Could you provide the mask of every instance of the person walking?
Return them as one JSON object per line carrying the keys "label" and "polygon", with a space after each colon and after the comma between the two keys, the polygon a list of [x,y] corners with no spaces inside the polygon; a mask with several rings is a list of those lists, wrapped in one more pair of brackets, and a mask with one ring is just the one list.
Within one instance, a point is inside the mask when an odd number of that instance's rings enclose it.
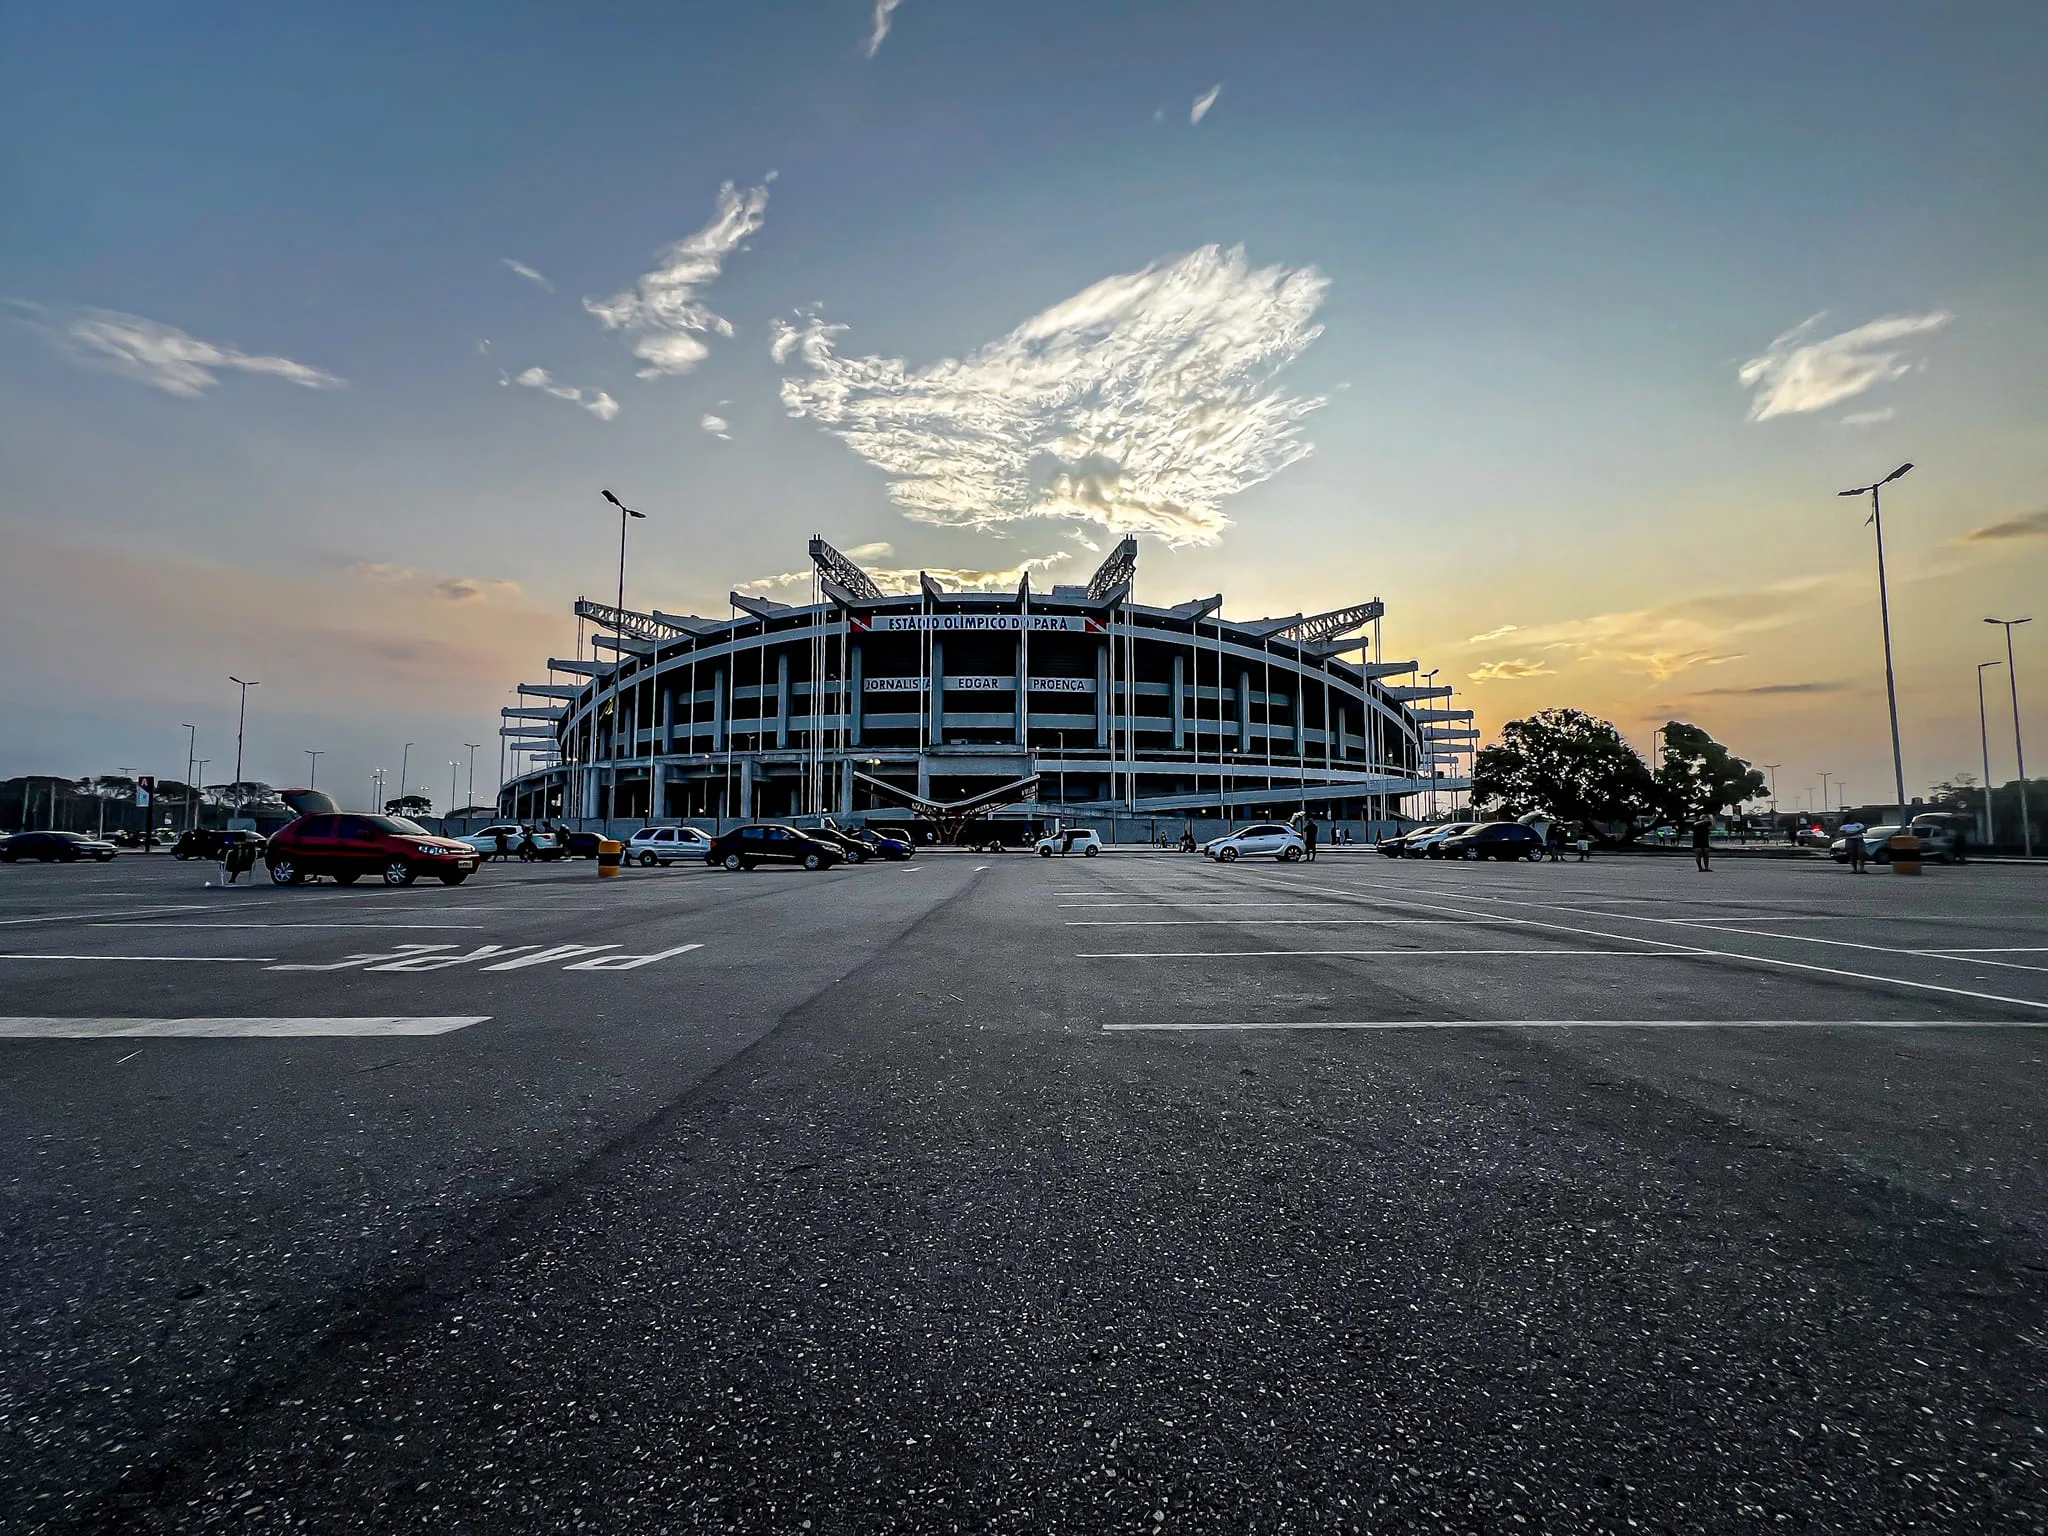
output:
{"label": "person walking", "polygon": [[1319,823],[1311,817],[1305,823],[1302,833],[1305,845],[1305,858],[1307,862],[1315,862],[1317,855],[1319,832]]}
{"label": "person walking", "polygon": [[1858,823],[1844,828],[1844,851],[1852,873],[1861,874],[1866,872],[1867,850],[1863,827]]}
{"label": "person walking", "polygon": [[1701,872],[1711,872],[1711,842],[1712,822],[1710,817],[1702,816],[1693,824],[1692,843],[1697,869]]}
{"label": "person walking", "polygon": [[500,827],[494,830],[495,856],[498,861],[505,862],[510,854],[509,835],[504,827]]}
{"label": "person walking", "polygon": [[1576,862],[1589,862],[1592,845],[1592,839],[1586,831],[1582,830],[1576,840],[1577,858]]}

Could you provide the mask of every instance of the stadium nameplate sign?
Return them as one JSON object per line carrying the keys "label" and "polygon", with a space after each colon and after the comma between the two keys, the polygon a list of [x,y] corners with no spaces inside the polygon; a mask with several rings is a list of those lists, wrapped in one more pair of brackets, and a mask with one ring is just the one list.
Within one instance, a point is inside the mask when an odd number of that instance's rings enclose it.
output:
{"label": "stadium nameplate sign", "polygon": [[953,631],[984,632],[1068,632],[1101,635],[1108,632],[1100,620],[1080,616],[1048,614],[960,614],[900,614],[852,616],[851,627],[855,632],[898,633]]}
{"label": "stadium nameplate sign", "polygon": [[[956,675],[944,677],[945,688],[958,691],[1014,691],[1017,680],[1011,676]],[[929,680],[920,676],[881,676],[864,679],[864,691],[877,693],[900,692],[922,693],[928,690]],[[1086,678],[1033,676],[1029,681],[1030,691],[1076,694],[1088,694],[1095,691],[1094,680]]]}

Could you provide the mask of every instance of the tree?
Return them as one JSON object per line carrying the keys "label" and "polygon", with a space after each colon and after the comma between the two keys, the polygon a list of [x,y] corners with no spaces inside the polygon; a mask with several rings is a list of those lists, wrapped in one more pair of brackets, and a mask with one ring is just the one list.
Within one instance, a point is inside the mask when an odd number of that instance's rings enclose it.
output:
{"label": "tree", "polygon": [[1665,725],[1662,760],[1656,774],[1658,808],[1665,817],[1682,823],[1733,809],[1768,792],[1766,775],[1719,744],[1702,728],[1673,719]]}
{"label": "tree", "polygon": [[386,803],[383,810],[388,814],[402,816],[415,816],[431,814],[432,807],[431,800],[426,796],[415,793],[401,796]]}
{"label": "tree", "polygon": [[1647,765],[1611,723],[1575,709],[1557,708],[1506,724],[1499,743],[1476,754],[1472,799],[1493,814],[1511,817],[1537,812],[1558,820],[1596,823],[1612,835],[1631,836],[1637,820],[1651,813],[1658,789]]}

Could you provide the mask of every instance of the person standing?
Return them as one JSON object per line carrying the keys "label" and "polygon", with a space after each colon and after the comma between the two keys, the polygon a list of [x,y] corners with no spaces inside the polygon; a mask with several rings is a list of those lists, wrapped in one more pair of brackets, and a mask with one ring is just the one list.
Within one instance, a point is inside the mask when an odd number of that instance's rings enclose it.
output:
{"label": "person standing", "polygon": [[1702,816],[1693,824],[1692,843],[1697,869],[1701,872],[1711,872],[1711,841],[1712,823],[1710,817]]}
{"label": "person standing", "polygon": [[1306,819],[1302,832],[1304,840],[1306,861],[1312,862],[1316,861],[1319,835],[1319,824],[1314,818]]}
{"label": "person standing", "polygon": [[1853,874],[1866,873],[1867,848],[1862,825],[1855,825],[1845,830],[1844,851]]}

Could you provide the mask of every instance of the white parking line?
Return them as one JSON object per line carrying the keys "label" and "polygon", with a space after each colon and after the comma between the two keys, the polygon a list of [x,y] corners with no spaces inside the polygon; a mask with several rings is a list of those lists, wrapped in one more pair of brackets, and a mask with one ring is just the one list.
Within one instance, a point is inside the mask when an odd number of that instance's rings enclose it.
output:
{"label": "white parking line", "polygon": [[1478,1030],[1511,1029],[1942,1029],[1996,1028],[2048,1029],[2048,1020],[2032,1019],[1984,1021],[1974,1020],[1623,1020],[1569,1019],[1565,1020],[1466,1020],[1306,1021],[1111,1023],[1100,1026],[1104,1033],[1183,1032]]}
{"label": "white parking line", "polygon": [[[1869,982],[2048,1011],[2048,1001],[2014,997],[1931,983],[1734,951],[1698,948],[1684,951],[1691,954]],[[1592,936],[1666,946],[1670,941],[1629,936],[1498,913],[1497,920],[1505,924],[1563,932],[1579,937]],[[1471,917],[1489,916],[1484,912],[1337,888],[1316,888],[1326,893],[1344,895],[1394,906]],[[1724,930],[1752,937],[1775,937],[1806,943],[1834,944],[1841,942],[1793,935],[1758,934],[1747,930]],[[1472,896],[1463,899],[1476,899],[1554,911],[1550,904],[1511,898]],[[1610,920],[1645,921],[1626,913],[1606,913]]]}
{"label": "white parking line", "polygon": [[84,921],[100,918],[141,917],[156,913],[173,913],[185,911],[206,910],[205,904],[192,903],[166,906],[101,912],[44,914],[35,916],[0,919],[0,926],[8,926],[73,921]]}
{"label": "white parking line", "polygon": [[487,1021],[490,1016],[351,1017],[58,1018],[54,1017],[0,1017],[0,1039],[179,1038],[284,1038],[424,1036],[445,1034]]}
{"label": "white parking line", "polygon": [[1235,918],[1066,920],[1065,927],[1166,926],[1261,926],[1284,925],[1314,926],[1353,925],[1389,926],[1414,925],[1437,927],[1495,925],[1493,919],[1378,918],[1335,916],[1311,918]]}
{"label": "white parking line", "polygon": [[1075,958],[1132,959],[1237,958],[1301,956],[1439,957],[1446,956],[1529,956],[1559,959],[1598,958],[1662,959],[1714,954],[1714,951],[1673,948],[1654,950],[1580,950],[1553,946],[1545,948],[1489,949],[1454,948],[1442,949],[1403,948],[1134,952],[1078,952]]}
{"label": "white parking line", "polygon": [[107,963],[127,962],[142,963],[266,963],[275,957],[226,956],[136,955],[96,955],[53,953],[0,953],[0,960],[25,961],[53,961]]}
{"label": "white parking line", "polygon": [[98,928],[185,929],[229,930],[236,929],[364,929],[426,931],[481,929],[484,925],[460,923],[306,922],[212,922],[175,920],[164,922],[128,921],[96,922],[89,925]]}

